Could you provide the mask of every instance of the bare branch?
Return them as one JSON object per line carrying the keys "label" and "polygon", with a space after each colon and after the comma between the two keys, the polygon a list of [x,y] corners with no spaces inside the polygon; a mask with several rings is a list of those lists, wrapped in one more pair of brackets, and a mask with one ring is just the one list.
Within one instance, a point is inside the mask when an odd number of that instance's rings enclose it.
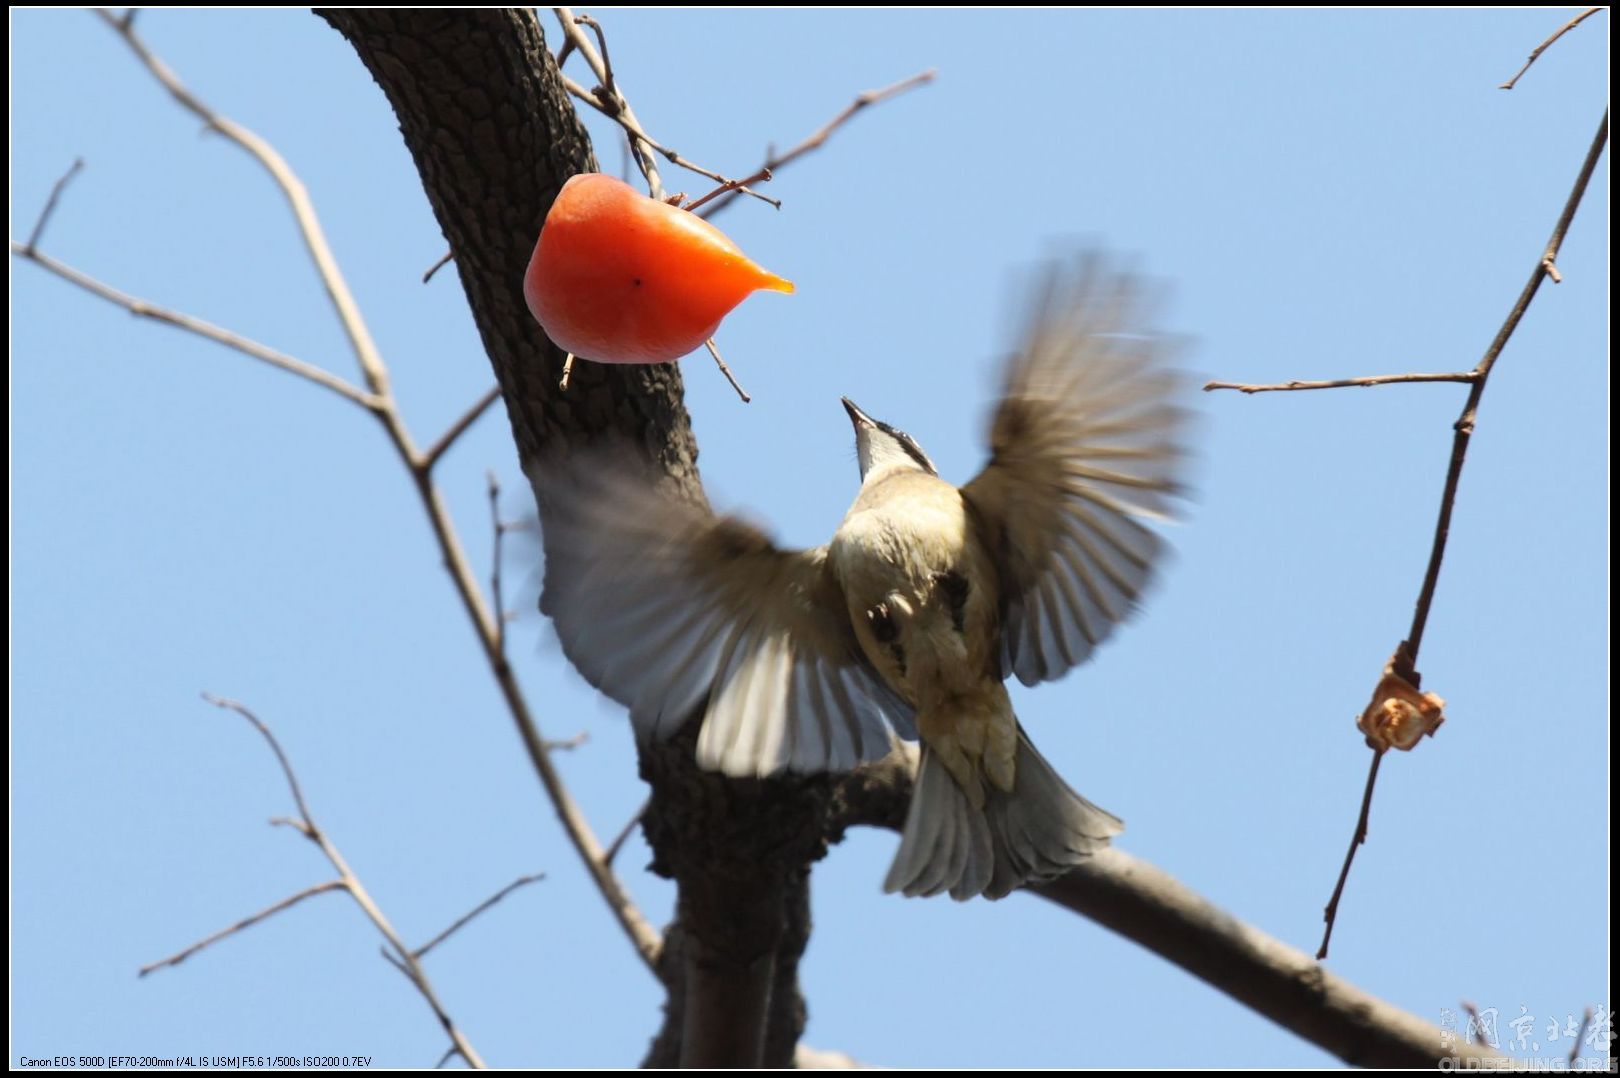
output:
{"label": "bare branch", "polygon": [[[761,168],[752,175],[742,179],[726,181],[710,192],[682,207],[690,212],[694,212],[704,204],[724,194],[742,189],[749,183],[770,181],[773,177],[769,168]],[[775,204],[780,208],[780,202]]]}
{"label": "bare branch", "polygon": [[1592,7],[1581,13],[1561,27],[1542,43],[1534,49],[1518,72],[1506,82],[1499,85],[1499,89],[1512,90],[1517,82],[1534,63],[1544,51],[1565,34],[1585,20],[1603,9],[1599,7]]}
{"label": "bare branch", "polygon": [[[647,181],[651,197],[662,198],[663,184],[656,165],[651,156],[651,144],[634,112],[618,87],[612,71],[606,60],[580,29],[580,22],[567,7],[552,9],[565,36],[586,61],[601,84],[605,98],[597,98],[599,108],[624,127],[630,139],[631,149]],[[597,96],[586,91],[582,99],[591,99]]]}
{"label": "bare branch", "polygon": [[1594,1009],[1588,1005],[1583,1012],[1583,1016],[1568,1056],[1568,1062],[1572,1070],[1575,1066],[1576,1061],[1580,1056],[1580,1045],[1585,1036],[1594,1016]]}
{"label": "bare branch", "polygon": [[306,836],[319,842],[319,834],[305,800],[296,776],[286,755],[270,728],[242,703],[226,698],[221,698],[205,692],[200,695],[207,702],[217,707],[235,712],[251,724],[267,741],[281,768],[298,811]]}
{"label": "bare branch", "polygon": [[1559,251],[1606,144],[1609,130],[1609,117],[1606,109],[1598,129],[1547,244],[1537,261],[1531,275],[1497,334],[1474,370],[1476,378],[1455,428],[1453,451],[1445,482],[1430,559],[1407,638],[1409,655],[1415,665],[1438,579],[1448,537],[1451,517],[1468,443],[1475,426],[1478,406],[1491,370],[1535,296],[1543,280],[1553,272]]}
{"label": "bare branch", "polygon": [[104,8],[97,12],[118,34],[178,103],[258,160],[280,188],[290,204],[300,232],[372,393],[383,398],[390,394],[386,369],[352,294],[334,258],[304,184],[275,149],[260,136],[212,110],[185,87],[171,69],[153,54],[135,31],[132,20],[116,18]]}
{"label": "bare branch", "polygon": [[1328,389],[1346,387],[1368,387],[1391,384],[1426,382],[1451,382],[1472,383],[1477,377],[1475,372],[1462,372],[1427,374],[1411,373],[1325,381],[1295,381],[1273,384],[1245,384],[1216,381],[1207,382],[1203,387],[1204,392],[1220,389],[1236,390],[1248,394],[1266,392]]}
{"label": "bare branch", "polygon": [[[1560,280],[1555,260],[1608,138],[1608,115],[1606,111],[1547,244],[1503,324],[1478,364],[1471,371],[1447,374],[1410,374],[1327,382],[1294,382],[1272,385],[1248,385],[1220,382],[1207,383],[1204,389],[1235,389],[1247,393],[1282,390],[1318,389],[1403,382],[1454,381],[1471,385],[1462,413],[1454,425],[1455,437],[1439,507],[1433,544],[1409,631],[1396,653],[1405,667],[1404,675],[1414,689],[1422,683],[1415,664],[1436,591],[1467,446],[1474,429],[1479,403],[1491,370],[1545,279]],[[1318,959],[1325,958],[1341,898],[1356,851],[1365,841],[1371,799],[1382,752],[1375,749],[1358,823],[1330,901],[1323,912],[1326,925]]]}
{"label": "bare branch", "polygon": [[452,424],[440,438],[421,455],[419,467],[430,471],[442,456],[467,429],[471,427],[496,400],[500,399],[501,391],[498,385],[490,388],[459,418]]}
{"label": "bare branch", "polygon": [[[318,382],[366,405],[382,422],[402,462],[411,473],[452,583],[474,628],[524,745],[568,836],[603,897],[649,968],[655,969],[662,941],[602,860],[600,843],[549,758],[549,748],[501,651],[497,620],[491,615],[441,497],[429,474],[429,462],[418,451],[390,393],[387,371],[325,239],[303,183],[273,148],[253,133],[212,111],[185,88],[171,70],[147,48],[130,26],[103,10],[100,15],[115,29],[158,80],[182,106],[252,154],[275,179],[293,207],[297,223],[372,391],[369,396],[331,376],[286,357],[249,350],[242,340],[213,327],[205,335]],[[140,314],[174,320],[135,301],[39,256],[35,260],[81,285]]]}
{"label": "bare branch", "polygon": [[608,865],[612,864],[623,846],[643,819],[651,804],[649,800],[644,802],[609,845],[604,855],[605,861]]}
{"label": "bare branch", "polygon": [[599,92],[587,88],[565,74],[560,75],[569,94],[618,124],[627,134],[627,143],[655,198],[664,197],[661,177],[644,152],[644,148],[664,157],[673,164],[723,185],[733,184],[733,188],[780,209],[781,202],[745,186],[757,177],[734,181],[683,156],[677,151],[660,143],[645,131],[622,96],[603,98]]}
{"label": "bare branch", "polygon": [[[580,747],[589,741],[589,731],[582,730],[569,738],[558,740],[547,739],[546,744],[549,750],[571,751]],[[505,530],[511,530],[511,526],[507,526]]]}
{"label": "bare branch", "polygon": [[268,822],[272,827],[283,826],[297,831],[306,838],[314,838],[311,828],[304,820],[288,817],[272,817]]}
{"label": "bare branch", "polygon": [[347,885],[341,878],[314,885],[244,918],[227,928],[194,943],[173,955],[142,967],[138,972],[139,977],[144,977],[161,968],[177,966],[194,954],[308,898],[334,890],[346,889]]}
{"label": "bare branch", "polygon": [[505,529],[500,516],[499,505],[500,487],[498,479],[494,471],[490,469],[487,473],[487,488],[492,530],[491,600],[493,605],[496,650],[504,657],[506,652],[506,621],[502,589],[503,552]]}
{"label": "bare branch", "polygon": [[172,958],[142,969],[142,975],[159,966],[176,964],[192,953],[310,895],[338,888],[345,890],[388,943],[383,952],[407,977],[428,1004],[458,1053],[474,1068],[483,1069],[482,1060],[446,1012],[417,958],[405,944],[331,840],[319,827],[310,813],[294,770],[272,730],[246,706],[236,701],[204,693],[202,698],[218,707],[234,712],[250,723],[264,738],[272,750],[287,782],[299,814],[299,820],[272,820],[291,824],[317,845],[338,874],[338,879],[309,889],[196,944]]}
{"label": "bare branch", "polygon": [[555,65],[560,71],[573,52],[575,47],[572,39],[565,37],[554,58]]}
{"label": "bare branch", "polygon": [[1318,962],[1327,958],[1331,936],[1336,922],[1339,903],[1357,850],[1366,841],[1371,804],[1379,767],[1384,754],[1384,750],[1374,750],[1372,757],[1358,820],[1335,887],[1324,912],[1325,929],[1321,943],[1315,956]]}
{"label": "bare branch", "polygon": [[[587,59],[601,83],[600,93],[588,91],[564,77],[569,92],[621,125],[626,132],[654,197],[663,197],[661,180],[643,149],[656,151],[678,166],[705,176],[720,184],[728,191],[738,191],[766,202],[780,209],[781,203],[746,186],[760,176],[738,181],[730,180],[683,157],[677,152],[656,142],[643,129],[617,84],[609,56],[604,29],[598,21],[588,15],[571,16],[565,8],[554,9],[571,41]],[[594,53],[575,27],[590,26],[596,36],[600,54]]]}
{"label": "bare branch", "polygon": [[1084,915],[1150,949],[1252,1009],[1354,1066],[1433,1068],[1442,1056],[1463,1056],[1463,1066],[1508,1063],[1508,1057],[1488,1050],[1444,1048],[1439,1028],[1353,986],[1313,961],[1309,956],[1230,916],[1157,868],[1115,848],[1108,848],[1077,866],[1059,880],[1032,888],[1033,893]]}
{"label": "bare branch", "polygon": [[604,30],[598,21],[588,15],[579,15],[572,20],[575,25],[588,26],[593,30],[600,51],[601,69],[598,73],[603,80],[605,91],[609,98],[615,100],[623,100],[616,84]]}
{"label": "bare branch", "polygon": [[721,356],[714,339],[710,338],[705,341],[705,346],[712,356],[723,374],[745,404],[751,402],[751,397],[739,384],[730,369]]}
{"label": "bare branch", "polygon": [[[677,166],[721,184],[733,183],[724,175],[700,165],[654,139],[641,128],[633,115],[614,103],[606,102],[595,92],[586,88],[565,74],[560,78],[569,94],[620,125],[629,137],[624,145],[632,146],[639,141]],[[738,187],[742,192],[780,209],[782,202],[754,190]],[[638,167],[643,159],[637,154]],[[753,178],[740,182],[745,185]]]}
{"label": "bare branch", "polygon": [[[936,76],[935,69],[928,69],[880,89],[863,92],[856,97],[853,102],[814,133],[780,156],[768,150],[762,169],[773,173],[804,155],[819,149],[837,130],[866,108],[931,82]],[[714,203],[703,216],[707,219],[718,213],[735,199],[735,191],[725,195]]]}
{"label": "bare branch", "polygon": [[1479,1041],[1484,1044],[1483,1032],[1485,1027],[1483,1019],[1475,1003],[1466,999],[1459,1002],[1461,1006],[1470,1018],[1469,1037],[1469,1044],[1474,1043],[1475,1034],[1480,1034]]}
{"label": "bare branch", "polygon": [[430,951],[475,918],[495,905],[512,892],[523,886],[545,879],[545,873],[538,873],[519,877],[505,886],[458,919],[445,929],[422,946],[414,951],[414,958],[421,959]]}
{"label": "bare branch", "polygon": [[390,951],[388,946],[385,944],[379,946],[379,952],[381,957],[409,980],[410,975],[409,971],[401,961]]}
{"label": "bare branch", "polygon": [[11,240],[11,252],[36,264],[77,286],[140,317],[167,324],[213,341],[328,389],[374,413],[382,410],[383,400],[322,369],[215,325],[180,312],[158,306],[109,286],[37,250],[31,250],[25,245]]}
{"label": "bare branch", "polygon": [[453,259],[453,252],[448,251],[423,273],[422,284],[427,284],[439,269],[450,263]]}
{"label": "bare branch", "polygon": [[[1357,1066],[1434,1067],[1441,1055],[1464,1055],[1463,1067],[1473,1058],[1505,1062],[1507,1057],[1484,1052],[1443,1051],[1440,1028],[1366,993],[1326,970],[1304,953],[1277,940],[1214,905],[1165,872],[1114,846],[1082,862],[1061,878],[1027,890],[1086,917],[1157,954],[1282,1027]],[[856,769],[840,783],[832,812],[836,827],[859,825],[902,831],[919,757],[914,743],[898,743],[886,757]]]}
{"label": "bare branch", "polygon": [[54,184],[44,206],[24,247],[25,254],[32,256],[36,251],[40,240],[64,188],[84,166],[83,158],[76,158],[73,164]]}

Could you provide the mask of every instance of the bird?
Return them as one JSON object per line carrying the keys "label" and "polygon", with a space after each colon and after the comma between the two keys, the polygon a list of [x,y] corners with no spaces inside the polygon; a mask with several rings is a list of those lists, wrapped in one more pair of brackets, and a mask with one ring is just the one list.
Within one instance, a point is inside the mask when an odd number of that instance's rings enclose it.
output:
{"label": "bird", "polygon": [[1076,793],[1034,746],[1014,712],[1005,679],[1031,685],[1056,679],[1084,662],[1136,608],[1167,548],[1156,526],[1175,519],[1185,489],[1187,410],[1180,402],[1186,379],[1169,365],[1182,340],[1155,327],[1161,291],[1096,250],[1049,265],[1035,289],[1022,340],[1004,364],[989,431],[990,461],[960,488],[945,480],[915,438],[841,398],[854,430],[862,486],[830,542],[807,551],[782,548],[750,521],[675,496],[619,459],[581,454],[536,469],[545,556],[541,603],[569,660],[590,683],[628,708],[637,736],[661,740],[701,715],[695,751],[699,767],[737,777],[848,771],[887,755],[898,738],[921,741],[920,762],[899,846],[883,889],[904,894],[999,898],[1024,885],[1057,877],[1109,844],[1124,823]]}

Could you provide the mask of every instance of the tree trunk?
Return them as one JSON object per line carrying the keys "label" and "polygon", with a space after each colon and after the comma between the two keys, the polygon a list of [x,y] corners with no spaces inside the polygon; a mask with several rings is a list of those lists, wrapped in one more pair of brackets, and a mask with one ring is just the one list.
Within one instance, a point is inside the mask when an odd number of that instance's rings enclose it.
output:
{"label": "tree trunk", "polygon": [[[527,473],[547,455],[608,438],[638,446],[686,497],[703,499],[679,369],[673,364],[642,366],[576,364],[568,391],[558,391],[562,355],[544,336],[523,302],[522,279],[542,222],[563,182],[576,173],[595,170],[594,156],[533,13],[526,10],[405,11],[324,9],[318,13],[348,39],[389,99],[450,249],[483,343],[504,397],[519,458]],[[823,832],[832,781],[823,777],[736,782],[695,768],[695,722],[688,729],[665,744],[641,747],[641,772],[654,792],[643,826],[655,854],[654,869],[678,882],[677,920],[667,934],[661,973],[669,992],[665,1020],[646,1061],[651,1065],[789,1066],[805,1019],[796,968],[809,936],[809,865],[825,851]]]}

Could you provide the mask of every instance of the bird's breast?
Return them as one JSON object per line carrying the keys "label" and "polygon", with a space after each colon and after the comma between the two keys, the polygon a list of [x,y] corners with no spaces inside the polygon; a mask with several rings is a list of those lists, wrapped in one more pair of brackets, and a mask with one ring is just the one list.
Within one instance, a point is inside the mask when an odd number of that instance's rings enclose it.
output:
{"label": "bird's breast", "polygon": [[856,635],[869,659],[900,692],[916,705],[939,692],[952,693],[982,681],[995,634],[995,581],[957,487],[920,471],[904,471],[866,484],[829,546],[829,558],[842,587]]}
{"label": "bird's breast", "polygon": [[911,590],[926,581],[935,573],[955,567],[963,560],[969,539],[968,521],[964,502],[955,486],[921,472],[899,473],[866,485],[831,542],[828,554],[847,592],[874,598],[893,589]]}

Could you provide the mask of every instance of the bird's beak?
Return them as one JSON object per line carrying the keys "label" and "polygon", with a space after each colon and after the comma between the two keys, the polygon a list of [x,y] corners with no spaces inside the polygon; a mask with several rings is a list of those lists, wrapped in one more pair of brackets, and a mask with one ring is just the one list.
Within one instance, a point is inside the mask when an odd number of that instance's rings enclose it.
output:
{"label": "bird's beak", "polygon": [[864,412],[847,397],[842,397],[841,401],[857,430],[863,427],[872,428],[877,426],[876,422]]}

